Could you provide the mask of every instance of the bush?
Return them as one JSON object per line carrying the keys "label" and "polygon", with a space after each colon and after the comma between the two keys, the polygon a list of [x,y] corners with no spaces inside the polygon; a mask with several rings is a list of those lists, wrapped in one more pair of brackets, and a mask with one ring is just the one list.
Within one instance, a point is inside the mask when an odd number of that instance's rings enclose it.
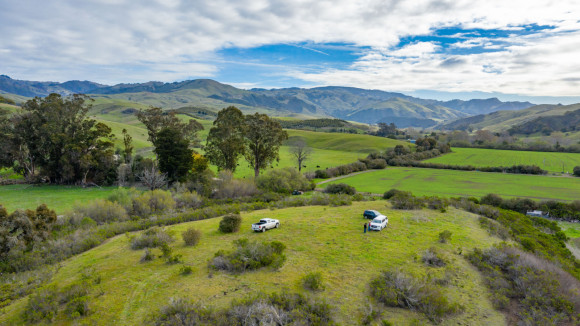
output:
{"label": "bush", "polygon": [[186,246],[194,246],[198,244],[200,240],[202,235],[201,231],[193,228],[188,228],[186,231],[182,232],[182,237],[184,242]]}
{"label": "bush", "polygon": [[424,206],[424,202],[419,198],[416,197],[409,192],[403,192],[401,191],[396,194],[390,198],[391,205],[392,203],[393,208],[407,210],[420,209]]}
{"label": "bush", "polygon": [[141,192],[133,188],[127,188],[119,187],[111,192],[111,193],[107,198],[107,200],[117,203],[124,207],[127,212],[130,212],[132,208],[132,202],[133,198],[137,197]]}
{"label": "bush", "polygon": [[436,267],[442,267],[446,265],[446,262],[440,256],[440,254],[437,249],[432,247],[424,251],[422,255],[422,259],[421,259],[423,263],[429,266]]}
{"label": "bush", "polygon": [[52,321],[57,315],[59,307],[59,294],[55,287],[48,287],[42,289],[31,295],[24,309],[23,314],[24,319],[29,322],[37,322],[43,320]]}
{"label": "bush", "polygon": [[307,290],[316,291],[320,291],[324,290],[323,280],[321,272],[311,272],[307,274],[301,279],[302,287]]}
{"label": "bush", "polygon": [[575,166],[573,169],[573,175],[578,176],[576,177],[580,177],[580,166]]}
{"label": "bush", "polygon": [[97,199],[87,204],[83,205],[79,205],[74,208],[76,214],[90,218],[99,224],[109,223],[116,221],[124,221],[128,219],[128,215],[124,207],[117,203],[102,199]]}
{"label": "bush", "polygon": [[380,302],[388,306],[405,308],[416,309],[424,313],[432,322],[441,322],[443,318],[451,314],[458,312],[462,309],[458,304],[450,304],[447,299],[441,292],[440,288],[431,284],[428,280],[416,278],[398,271],[384,271],[380,276],[371,281],[371,295]]}
{"label": "bush", "polygon": [[404,193],[406,192],[395,189],[391,189],[387,191],[383,194],[383,199],[387,199],[387,200],[400,193]]}
{"label": "bush", "polygon": [[229,171],[225,170],[220,172],[219,177],[218,175],[217,191],[212,194],[212,197],[218,199],[231,199],[243,197],[250,197],[258,194],[259,191],[255,184],[252,180],[244,180],[234,179],[232,173]]}
{"label": "bush", "polygon": [[191,266],[182,265],[180,268],[179,274],[182,275],[188,275],[192,274],[193,270]]}
{"label": "bush", "polygon": [[229,214],[224,216],[220,222],[219,227],[219,231],[223,233],[234,233],[239,231],[241,225],[242,219],[240,215],[238,214]]}
{"label": "bush", "polygon": [[140,257],[140,262],[142,263],[153,260],[154,258],[154,256],[152,252],[151,252],[149,248],[146,248],[141,258]]}
{"label": "bush", "polygon": [[203,198],[200,196],[195,192],[186,191],[181,193],[180,193],[175,196],[175,199],[177,207],[182,209],[186,208],[193,209],[199,208],[202,206],[203,202]]}
{"label": "bush", "polygon": [[299,190],[303,191],[310,190],[312,188],[308,179],[294,168],[287,167],[282,169],[273,169],[258,177],[256,181],[257,186],[260,190],[280,193],[289,194],[294,190]]}
{"label": "bush", "polygon": [[327,186],[324,191],[325,193],[334,194],[342,194],[353,195],[356,193],[356,189],[353,187],[343,183],[338,183],[340,184],[332,184]]}
{"label": "bush", "polygon": [[448,230],[445,230],[439,233],[439,242],[442,243],[447,243],[450,239],[452,235],[452,232]]}
{"label": "bush", "polygon": [[148,191],[141,194],[140,196],[133,198],[132,203],[133,211],[133,215],[142,217],[146,217],[153,213],[158,213],[167,210],[173,209],[175,206],[175,202],[170,192],[165,190],[155,189],[157,190]]}
{"label": "bush", "polygon": [[499,196],[495,194],[489,194],[481,198],[480,203],[480,204],[484,205],[488,205],[498,207],[503,203],[503,199]]}
{"label": "bush", "polygon": [[168,305],[163,306],[153,317],[152,324],[158,326],[183,325],[203,325],[215,323],[215,319],[207,309],[203,308],[199,305],[187,300],[171,298]]}
{"label": "bush", "polygon": [[131,249],[136,250],[146,248],[151,248],[160,247],[169,244],[175,240],[164,230],[158,227],[153,227],[142,232],[140,236],[135,237],[131,239]]}
{"label": "bush", "polygon": [[492,300],[497,309],[507,310],[508,314],[517,316],[522,324],[534,325],[539,321],[544,321],[548,324],[556,325],[563,324],[577,324],[580,307],[580,298],[577,293],[580,289],[580,282],[572,276],[551,262],[539,258],[532,254],[523,252],[515,248],[504,245],[483,251],[476,249],[467,256],[470,262],[478,268],[485,277],[485,282],[492,292]]}
{"label": "bush", "polygon": [[269,242],[251,242],[244,238],[233,241],[236,248],[233,252],[218,251],[210,262],[209,267],[216,270],[222,270],[233,273],[241,273],[249,270],[253,270],[268,266],[276,269],[281,267],[286,258],[283,252],[285,249],[285,245],[277,241]]}

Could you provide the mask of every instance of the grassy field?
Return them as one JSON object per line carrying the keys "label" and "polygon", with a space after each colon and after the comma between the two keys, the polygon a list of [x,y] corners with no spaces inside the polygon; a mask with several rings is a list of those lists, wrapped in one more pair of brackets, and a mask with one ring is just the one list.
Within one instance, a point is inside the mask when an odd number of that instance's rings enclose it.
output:
{"label": "grassy field", "polygon": [[564,201],[570,201],[580,199],[580,178],[566,177],[556,177],[494,173],[416,168],[388,168],[388,169],[373,171],[337,180],[331,183],[346,183],[355,187],[358,191],[376,193],[383,193],[392,188],[408,191],[412,191],[416,195],[434,195],[450,197],[459,196],[473,196],[480,197],[493,192],[503,197],[524,197],[534,199],[552,199]]}
{"label": "grassy field", "polygon": [[445,155],[427,160],[424,162],[457,165],[470,165],[478,167],[495,166],[530,165],[536,165],[545,170],[552,172],[568,172],[572,173],[573,168],[580,165],[580,153],[535,152],[487,149],[463,148],[452,148],[453,152]]}
{"label": "grassy field", "polygon": [[[145,318],[173,297],[188,297],[206,306],[225,307],[234,299],[240,299],[260,291],[269,293],[288,288],[292,291],[300,291],[299,281],[307,272],[320,271],[323,275],[326,290],[315,295],[326,298],[333,306],[339,325],[358,325],[364,309],[368,309],[368,282],[382,270],[402,268],[407,273],[440,277],[447,271],[451,272],[450,284],[444,288],[444,294],[453,302],[457,302],[465,307],[465,311],[445,321],[441,325],[506,325],[504,316],[492,307],[481,277],[462,255],[475,247],[486,248],[499,241],[481,229],[475,215],[453,209],[444,214],[433,211],[392,211],[385,201],[355,203],[346,207],[307,207],[260,211],[244,214],[242,228],[238,234],[222,234],[217,231],[219,218],[181,224],[167,228],[179,239],[172,245],[175,253],[183,255],[184,263],[193,268],[193,274],[186,276],[179,275],[180,265],[168,265],[158,258],[151,262],[139,263],[144,250],[134,251],[129,248],[129,237],[119,236],[92,250],[79,255],[63,263],[52,281],[61,288],[79,279],[83,269],[92,268],[101,279],[89,301],[92,313],[87,317],[72,321],[58,318],[55,324],[64,325],[80,324],[95,325],[143,325]],[[277,271],[264,269],[235,276],[220,272],[209,275],[207,263],[219,249],[232,249],[232,241],[243,237],[257,240],[282,241],[287,247],[286,252],[287,262]],[[389,216],[389,227],[381,232],[363,233],[363,209],[377,209]],[[382,317],[398,325],[408,325],[413,319],[418,325],[430,324],[421,314],[406,309],[386,308]],[[430,268],[423,265],[418,258],[424,250],[433,246],[440,248],[449,263],[446,268]],[[28,299],[24,298],[5,308],[0,317],[0,324],[24,324],[20,314]],[[263,216],[281,219],[282,228],[262,233],[250,232],[250,224]],[[190,226],[202,230],[202,239],[197,247],[185,247],[179,234]],[[449,229],[453,234],[448,245],[437,242],[437,233]]]}
{"label": "grassy field", "polygon": [[560,222],[558,222],[558,224],[564,233],[570,238],[580,238],[580,223]]}
{"label": "grassy field", "polygon": [[84,188],[73,186],[41,186],[19,185],[11,185],[7,186],[0,186],[0,205],[2,205],[10,212],[17,209],[34,209],[44,202],[51,209],[55,210],[58,215],[63,214],[71,210],[76,202],[84,203],[99,198],[106,198],[117,187],[89,188]]}

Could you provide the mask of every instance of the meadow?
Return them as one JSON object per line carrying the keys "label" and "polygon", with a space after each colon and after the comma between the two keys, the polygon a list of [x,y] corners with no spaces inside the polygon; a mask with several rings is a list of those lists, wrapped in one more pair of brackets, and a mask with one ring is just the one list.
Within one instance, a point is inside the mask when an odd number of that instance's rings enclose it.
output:
{"label": "meadow", "polygon": [[[319,206],[257,211],[244,214],[241,232],[233,234],[222,234],[217,231],[219,218],[180,224],[166,228],[178,240],[171,245],[175,254],[182,254],[184,264],[192,267],[192,275],[180,275],[181,264],[169,265],[159,257],[150,262],[138,263],[144,250],[130,250],[129,235],[117,236],[98,247],[63,262],[51,282],[62,288],[80,279],[83,272],[89,270],[100,279],[89,299],[90,315],[74,320],[64,320],[62,312],[54,323],[61,325],[83,324],[98,325],[142,325],[155,310],[168,303],[170,298],[186,297],[208,307],[227,307],[232,300],[241,299],[258,292],[273,293],[285,288],[303,293],[299,279],[309,272],[318,271],[322,273],[325,290],[313,295],[330,303],[337,322],[342,325],[357,325],[370,304],[368,283],[384,269],[402,269],[417,276],[448,277],[450,282],[442,290],[451,302],[456,302],[464,306],[465,311],[451,317],[441,325],[471,324],[506,325],[505,316],[492,308],[487,290],[479,273],[462,256],[476,247],[486,248],[500,241],[479,227],[478,216],[452,208],[445,214],[429,210],[411,211],[392,210],[387,201],[357,202],[345,207],[325,207]],[[280,241],[286,245],[286,261],[278,271],[263,269],[238,275],[209,271],[207,263],[217,250],[231,250],[233,240],[242,238],[260,241]],[[412,323],[424,325],[431,325],[424,315],[411,310],[396,308],[385,308],[383,317],[396,325]],[[388,215],[390,225],[383,231],[364,234],[362,212],[366,209],[376,209]],[[28,299],[23,297],[6,307],[0,317],[0,324],[22,324],[21,313]],[[430,247],[437,247],[449,263],[445,268],[426,267],[420,260],[421,254]],[[262,217],[280,218],[281,228],[262,233],[252,233],[250,224]],[[190,226],[202,231],[201,243],[195,247],[185,247],[180,234]],[[449,244],[438,243],[438,233],[444,230],[452,231]],[[152,249],[155,254],[159,254],[159,249]]]}
{"label": "meadow", "polygon": [[60,215],[70,211],[73,207],[75,203],[86,203],[95,199],[108,197],[113,190],[118,187],[101,187],[83,188],[76,186],[60,186],[42,185],[38,186],[28,185],[8,185],[4,186],[0,186],[0,205],[2,205],[10,212],[19,209],[34,209],[43,203]]}
{"label": "meadow", "polygon": [[566,177],[556,177],[465,171],[398,167],[367,172],[337,180],[329,183],[345,183],[355,187],[357,191],[381,194],[390,189],[395,188],[400,190],[411,191],[416,195],[441,196],[449,197],[468,196],[480,197],[490,193],[498,194],[503,197],[519,197],[537,200],[552,199],[562,201],[572,201],[580,198],[580,178]]}
{"label": "meadow", "polygon": [[573,168],[580,165],[580,153],[541,152],[503,150],[489,149],[463,148],[453,147],[451,153],[430,159],[424,161],[428,163],[435,163],[455,165],[471,165],[477,167],[500,166],[527,165],[535,165],[550,172],[567,172],[572,173]]}

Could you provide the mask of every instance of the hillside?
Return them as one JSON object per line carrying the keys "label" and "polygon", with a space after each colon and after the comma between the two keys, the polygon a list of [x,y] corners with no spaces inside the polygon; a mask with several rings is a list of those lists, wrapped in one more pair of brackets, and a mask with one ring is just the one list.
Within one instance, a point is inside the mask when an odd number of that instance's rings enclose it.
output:
{"label": "hillside", "polygon": [[[260,211],[244,214],[241,232],[234,234],[222,234],[217,231],[219,218],[176,225],[167,228],[177,240],[171,246],[176,254],[182,255],[183,263],[193,268],[190,275],[180,275],[181,264],[168,265],[159,257],[150,262],[138,263],[144,250],[131,250],[129,244],[131,234],[116,237],[96,248],[65,261],[50,282],[61,289],[75,282],[85,275],[98,280],[87,302],[90,312],[88,316],[70,320],[62,310],[54,323],[62,325],[82,324],[101,325],[143,325],[146,319],[172,298],[189,298],[207,307],[224,308],[232,302],[260,292],[270,293],[279,292],[282,288],[305,293],[300,286],[300,278],[312,271],[322,272],[325,290],[311,295],[330,304],[335,320],[342,325],[359,325],[362,317],[369,307],[369,282],[383,270],[403,269],[407,273],[434,278],[446,278],[449,282],[443,289],[443,294],[452,302],[462,304],[464,311],[445,320],[441,325],[480,325],[485,324],[506,325],[505,316],[492,308],[488,292],[479,273],[462,256],[476,247],[487,248],[499,241],[480,228],[476,215],[453,209],[444,214],[430,210],[412,211],[391,210],[385,201],[359,202],[343,207],[323,207],[319,206]],[[233,240],[241,238],[262,241],[280,241],[286,245],[286,261],[279,270],[262,269],[235,276],[221,272],[209,272],[207,263],[218,250],[231,250]],[[397,325],[413,323],[431,325],[423,314],[411,310],[396,308],[385,308],[381,317]],[[381,232],[363,234],[362,225],[365,221],[361,215],[364,209],[377,209],[389,216],[389,227]],[[0,317],[0,324],[24,324],[21,315],[28,298],[22,298],[6,307]],[[437,247],[449,261],[447,267],[427,267],[417,257],[430,247]],[[252,222],[264,216],[280,219],[282,228],[262,233],[253,233],[249,228]],[[184,247],[180,234],[190,226],[202,231],[201,243],[195,247]],[[437,233],[449,229],[453,234],[449,244],[442,244],[437,241]],[[152,249],[156,255],[160,249]]]}
{"label": "hillside", "polygon": [[474,116],[456,120],[452,122],[443,124],[437,127],[438,129],[451,130],[472,130],[485,129],[494,132],[498,132],[505,131],[514,126],[518,125],[540,118],[551,116],[561,116],[570,111],[574,111],[580,109],[580,104],[573,104],[571,105],[537,105],[526,109],[513,111],[499,111],[488,114]]}
{"label": "hillside", "polygon": [[580,109],[573,111],[569,111],[562,115],[549,116],[539,117],[527,122],[513,126],[509,131],[511,134],[524,134],[528,135],[536,133],[540,133],[549,134],[554,131],[569,132],[580,131]]}
{"label": "hillside", "polygon": [[[331,117],[373,124],[380,122],[395,123],[400,127],[428,127],[440,122],[459,118],[472,114],[485,113],[503,109],[512,109],[528,107],[531,103],[523,102],[502,102],[496,99],[462,101],[458,100],[444,102],[435,100],[417,98],[398,93],[347,87],[320,87],[308,89],[298,88],[273,89],[269,90],[261,89],[244,90],[209,79],[188,80],[174,83],[152,82],[108,86],[90,82],[71,81],[63,83],[51,82],[38,82],[14,80],[7,76],[0,76],[0,93],[10,93],[22,96],[45,96],[52,92],[67,95],[78,92],[90,94],[96,98],[124,101],[129,105],[119,109],[123,110],[134,107],[134,103],[149,106],[157,106],[169,109],[177,109],[183,107],[192,107],[203,110],[215,111],[233,104],[246,112],[262,112],[274,116],[286,116],[300,118]],[[117,104],[110,103],[110,108],[102,107],[107,110],[115,110]]]}

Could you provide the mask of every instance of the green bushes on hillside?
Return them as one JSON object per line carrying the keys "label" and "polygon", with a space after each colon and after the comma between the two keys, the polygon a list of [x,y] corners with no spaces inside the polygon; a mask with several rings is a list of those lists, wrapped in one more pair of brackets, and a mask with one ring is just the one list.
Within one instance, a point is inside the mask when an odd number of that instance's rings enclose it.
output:
{"label": "green bushes on hillside", "polygon": [[577,324],[580,320],[580,297],[578,293],[580,289],[580,282],[576,279],[551,262],[538,258],[531,254],[504,245],[483,251],[477,248],[467,256],[470,262],[476,266],[484,275],[486,283],[493,293],[492,300],[495,307],[517,317],[520,323],[533,325],[540,324]]}
{"label": "green bushes on hillside", "polygon": [[233,241],[234,246],[236,247],[234,251],[228,252],[221,250],[216,253],[214,258],[209,263],[209,268],[216,270],[223,270],[232,273],[242,273],[248,270],[253,270],[265,267],[271,267],[275,269],[279,268],[284,262],[286,258],[284,254],[285,246],[283,243],[277,241],[269,242],[262,242],[250,241],[247,239],[244,238]]}
{"label": "green bushes on hillside", "polygon": [[304,191],[313,189],[314,184],[312,184],[300,173],[295,168],[289,167],[286,168],[269,170],[266,174],[259,176],[256,180],[257,187],[262,190],[268,192],[273,192],[286,194],[290,194],[295,190],[299,190]]}
{"label": "green bushes on hillside", "polygon": [[154,227],[144,231],[141,235],[133,237],[130,241],[131,249],[136,250],[147,248],[151,248],[160,247],[169,244],[175,240],[164,230],[158,227]]}
{"label": "green bushes on hillside", "polygon": [[219,326],[240,325],[260,325],[264,324],[281,325],[334,325],[331,306],[323,300],[315,299],[296,293],[282,291],[281,293],[261,294],[246,298],[242,300],[234,300],[228,308],[218,309],[207,308],[199,304],[183,298],[171,298],[168,304],[164,306],[157,312],[150,316],[150,323],[157,326],[180,325],[215,325]]}
{"label": "green bushes on hillside", "polygon": [[324,191],[325,193],[334,194],[342,194],[353,195],[356,193],[356,189],[353,187],[343,183],[338,183],[340,184],[332,184],[327,186]]}
{"label": "green bushes on hillside", "polygon": [[419,278],[406,274],[401,271],[392,271],[388,270],[382,272],[381,275],[373,279],[370,284],[371,294],[378,301],[388,306],[412,309],[415,309],[425,314],[428,319],[434,322],[439,323],[446,317],[462,310],[462,307],[456,303],[450,303],[446,296],[442,293],[442,289],[426,279]]}
{"label": "green bushes on hillside", "polygon": [[580,166],[575,166],[573,170],[573,175],[574,175],[578,177],[580,177]]}
{"label": "green bushes on hillside", "polygon": [[218,230],[223,233],[234,233],[239,231],[241,225],[242,219],[240,215],[238,214],[229,214],[224,216],[220,222]]}

